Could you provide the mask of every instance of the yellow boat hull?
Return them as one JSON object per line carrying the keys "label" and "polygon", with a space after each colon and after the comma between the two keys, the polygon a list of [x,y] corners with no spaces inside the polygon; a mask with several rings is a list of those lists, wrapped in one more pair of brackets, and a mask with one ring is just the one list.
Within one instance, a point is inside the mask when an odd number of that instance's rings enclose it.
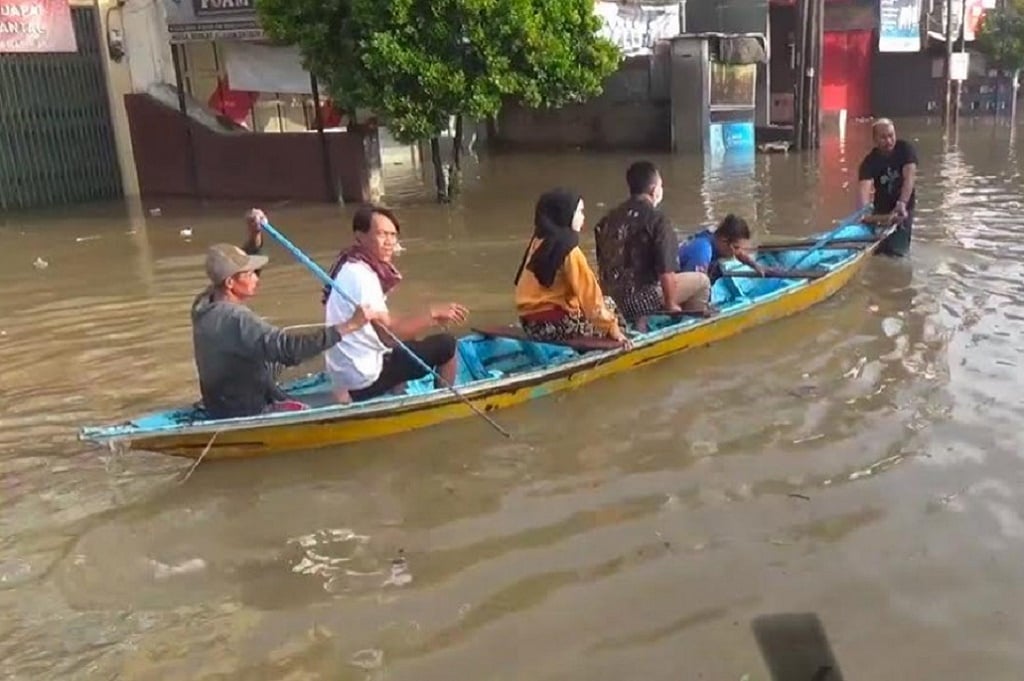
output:
{"label": "yellow boat hull", "polygon": [[[218,431],[211,428],[187,432],[137,437],[129,442],[131,448],[193,458],[203,455],[205,459],[225,459],[314,449],[399,434],[474,415],[470,407],[447,393],[426,398],[410,398],[395,406],[359,413],[348,413],[343,409],[316,420],[283,420],[279,423],[261,423],[237,429],[227,426]],[[573,364],[531,377],[512,378],[483,389],[464,392],[476,407],[486,411],[500,410],[555,393],[572,389],[691,349],[728,338],[753,327],[798,313],[828,298],[845,286],[858,274],[874,251],[872,246],[825,276],[746,309],[714,317],[625,352],[618,352],[594,361],[583,359]]]}

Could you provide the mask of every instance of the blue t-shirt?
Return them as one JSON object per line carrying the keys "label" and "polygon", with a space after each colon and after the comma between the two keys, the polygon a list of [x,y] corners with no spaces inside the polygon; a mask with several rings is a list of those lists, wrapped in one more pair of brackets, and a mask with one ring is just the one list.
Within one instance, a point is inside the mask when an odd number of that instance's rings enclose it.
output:
{"label": "blue t-shirt", "polygon": [[704,230],[695,235],[681,245],[678,252],[680,272],[695,271],[710,271],[712,263],[715,259],[714,236],[710,230]]}

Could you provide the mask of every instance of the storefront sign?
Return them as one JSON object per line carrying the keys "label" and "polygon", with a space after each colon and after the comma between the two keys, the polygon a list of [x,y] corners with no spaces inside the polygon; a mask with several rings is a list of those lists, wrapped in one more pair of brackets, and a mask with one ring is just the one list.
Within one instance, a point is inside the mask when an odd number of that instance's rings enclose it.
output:
{"label": "storefront sign", "polygon": [[265,34],[259,25],[254,0],[164,0],[167,17],[167,24],[172,43],[223,40],[262,40]]}
{"label": "storefront sign", "polygon": [[248,11],[252,12],[255,8],[252,0],[192,0],[195,13],[197,16],[201,16],[214,13],[235,13]]}
{"label": "storefront sign", "polygon": [[919,52],[921,48],[921,29],[922,7],[921,0],[879,0],[879,52]]}
{"label": "storefront sign", "polygon": [[970,53],[966,52],[957,52],[950,55],[950,79],[956,81],[963,81],[968,80],[970,59]]}
{"label": "storefront sign", "polygon": [[679,4],[665,5],[624,5],[617,2],[603,0],[597,3],[596,11],[602,22],[599,34],[613,42],[624,56],[652,55],[654,44],[659,40],[671,38],[681,33],[681,9]]}
{"label": "storefront sign", "polygon": [[77,52],[77,45],[68,0],[0,0],[0,53]]}

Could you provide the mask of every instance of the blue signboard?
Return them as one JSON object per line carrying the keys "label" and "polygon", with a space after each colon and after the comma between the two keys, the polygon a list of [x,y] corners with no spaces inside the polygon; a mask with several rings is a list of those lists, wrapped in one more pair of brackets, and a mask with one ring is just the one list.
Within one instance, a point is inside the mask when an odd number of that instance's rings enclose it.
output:
{"label": "blue signboard", "polygon": [[921,32],[922,0],[879,0],[879,52],[919,52],[921,48]]}
{"label": "blue signboard", "polygon": [[755,131],[753,121],[735,121],[733,122],[711,123],[709,127],[710,141],[710,151],[713,156],[718,156],[727,153],[748,153],[752,155],[755,150]]}

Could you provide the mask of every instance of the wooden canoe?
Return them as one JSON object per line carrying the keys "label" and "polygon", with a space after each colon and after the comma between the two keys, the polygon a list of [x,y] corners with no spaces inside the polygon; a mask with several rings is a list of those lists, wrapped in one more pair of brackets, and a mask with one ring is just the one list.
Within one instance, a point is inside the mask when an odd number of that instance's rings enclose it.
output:
{"label": "wooden canoe", "polygon": [[[629,351],[605,342],[572,346],[528,341],[511,329],[480,329],[459,338],[460,371],[456,387],[479,409],[491,412],[574,388],[698,347],[728,338],[757,325],[798,313],[830,297],[853,279],[877,247],[872,228],[862,223],[842,225],[790,250],[772,250],[758,253],[758,261],[769,267],[821,271],[821,277],[785,278],[722,277],[713,286],[712,299],[720,313],[711,318],[659,316],[650,317],[647,332],[633,334],[633,346]],[[288,394],[315,407],[306,410],[218,420],[208,419],[192,405],[147,414],[115,425],[82,428],[78,434],[82,441],[194,458],[219,459],[315,449],[388,436],[471,416],[474,412],[447,389],[434,389],[431,377],[409,384],[406,393],[348,405],[332,403],[328,377],[318,372],[282,387]],[[729,262],[726,271],[746,269],[737,262]],[[832,248],[832,243],[848,243],[848,248]]]}

